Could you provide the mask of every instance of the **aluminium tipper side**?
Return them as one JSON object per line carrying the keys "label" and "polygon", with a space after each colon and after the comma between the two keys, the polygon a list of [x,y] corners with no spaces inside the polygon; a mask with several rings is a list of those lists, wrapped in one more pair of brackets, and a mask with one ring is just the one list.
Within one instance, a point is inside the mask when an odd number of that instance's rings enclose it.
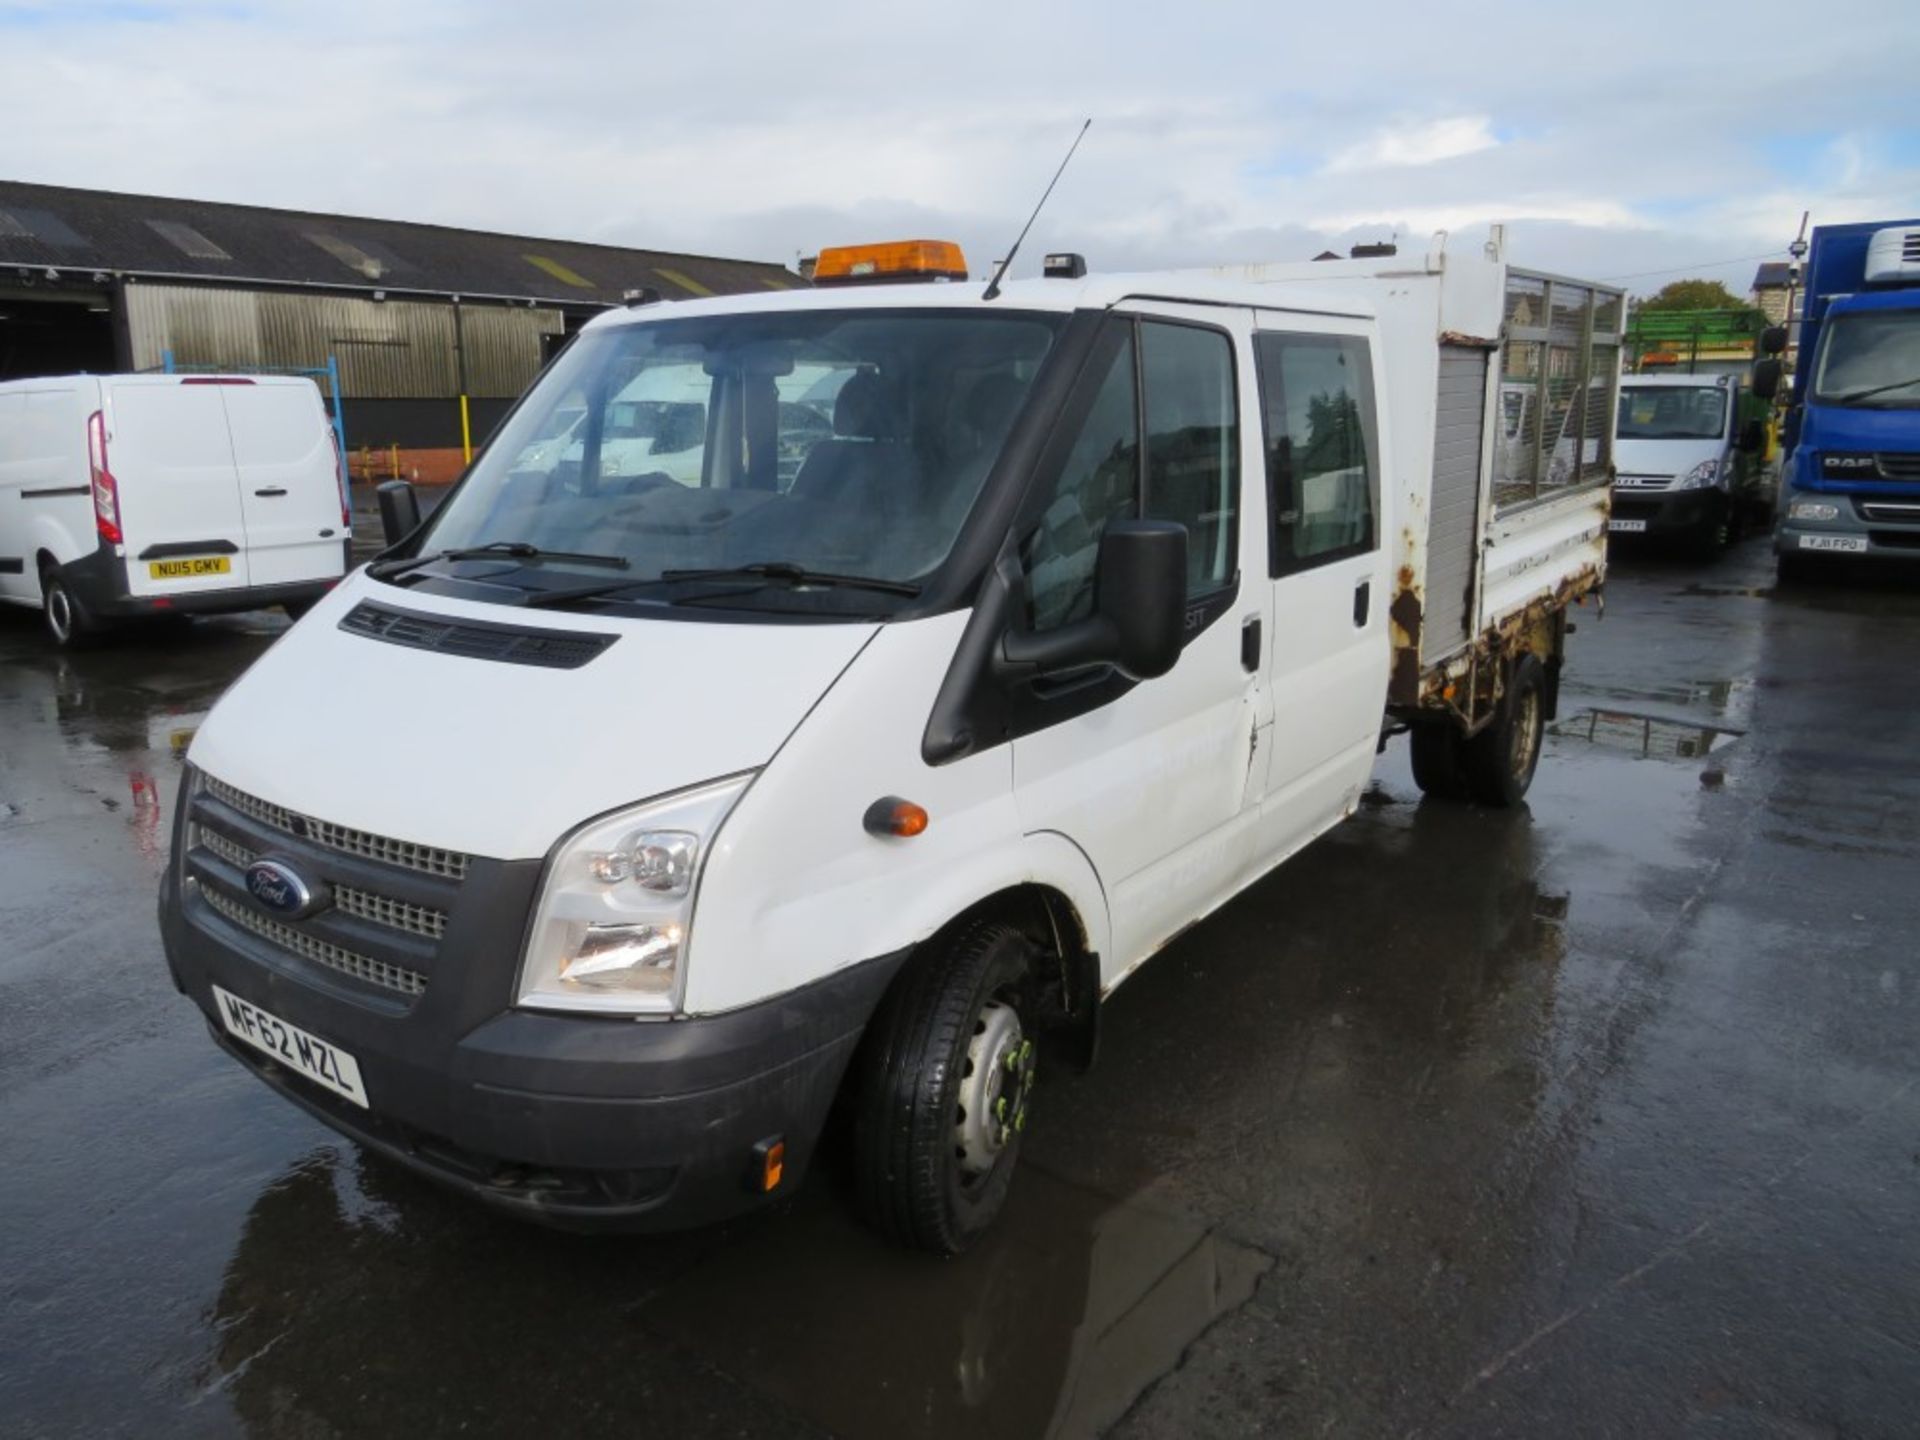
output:
{"label": "aluminium tipper side", "polygon": [[1440,236],[1426,255],[1219,268],[1214,274],[1265,283],[1333,282],[1370,294],[1380,318],[1387,392],[1382,408],[1393,424],[1399,527],[1391,614],[1395,655],[1391,703],[1397,707],[1444,704],[1481,658],[1505,650],[1520,632],[1603,583],[1623,293],[1616,289],[1520,270],[1505,264],[1503,234],[1496,228],[1488,242],[1449,250]]}

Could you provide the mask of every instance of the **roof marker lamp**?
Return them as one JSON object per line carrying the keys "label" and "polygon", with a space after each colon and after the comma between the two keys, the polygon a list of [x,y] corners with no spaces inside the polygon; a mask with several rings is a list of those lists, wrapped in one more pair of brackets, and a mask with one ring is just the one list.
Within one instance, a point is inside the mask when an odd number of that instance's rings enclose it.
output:
{"label": "roof marker lamp", "polygon": [[752,777],[744,774],[684,791],[601,817],[569,835],[552,854],[521,969],[517,1003],[523,1008],[640,1015],[673,1013],[683,1001],[687,952],[697,880],[720,827]]}

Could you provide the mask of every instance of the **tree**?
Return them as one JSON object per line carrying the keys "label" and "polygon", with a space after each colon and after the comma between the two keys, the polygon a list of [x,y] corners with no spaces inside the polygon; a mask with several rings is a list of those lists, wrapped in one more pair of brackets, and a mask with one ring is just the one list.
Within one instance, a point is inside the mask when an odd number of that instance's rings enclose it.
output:
{"label": "tree", "polygon": [[1745,303],[1717,280],[1694,278],[1671,282],[1653,295],[1636,300],[1634,308],[1649,311],[1682,311],[1744,308]]}

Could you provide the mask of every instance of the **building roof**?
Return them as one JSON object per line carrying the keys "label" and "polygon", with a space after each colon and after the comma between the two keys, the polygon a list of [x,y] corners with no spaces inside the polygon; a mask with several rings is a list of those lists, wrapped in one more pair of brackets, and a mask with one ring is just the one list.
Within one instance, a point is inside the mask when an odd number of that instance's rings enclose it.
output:
{"label": "building roof", "polygon": [[1791,282],[1790,276],[1791,268],[1787,262],[1767,262],[1759,265],[1752,284],[1753,291],[1787,288]]}
{"label": "building roof", "polygon": [[173,277],[499,297],[586,306],[620,304],[625,291],[650,287],[670,298],[800,287],[806,282],[777,264],[499,234],[420,223],[330,215],[205,201],[162,198],[0,180],[0,281],[14,268]]}

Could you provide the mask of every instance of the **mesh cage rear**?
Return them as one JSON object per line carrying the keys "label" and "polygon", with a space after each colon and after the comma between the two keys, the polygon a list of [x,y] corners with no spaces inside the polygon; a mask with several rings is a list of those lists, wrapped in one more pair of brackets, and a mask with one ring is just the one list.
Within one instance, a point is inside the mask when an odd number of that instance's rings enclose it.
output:
{"label": "mesh cage rear", "polygon": [[1618,390],[1619,332],[1625,310],[1622,291],[1510,271],[1505,296],[1501,378],[1501,442],[1497,448],[1493,492],[1496,509],[1607,481],[1612,466],[1612,430]]}

